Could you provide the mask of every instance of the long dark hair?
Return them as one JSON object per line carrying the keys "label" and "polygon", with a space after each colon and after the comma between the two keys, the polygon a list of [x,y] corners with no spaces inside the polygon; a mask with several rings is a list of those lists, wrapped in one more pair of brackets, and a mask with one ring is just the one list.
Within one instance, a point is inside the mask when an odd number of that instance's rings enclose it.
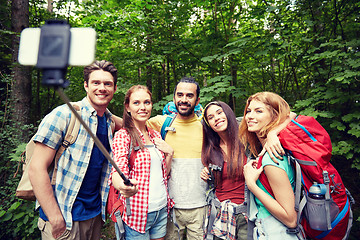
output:
{"label": "long dark hair", "polygon": [[[224,161],[226,157],[227,163],[227,171],[230,178],[234,179],[242,177],[244,156],[244,147],[241,142],[238,135],[239,125],[237,121],[234,113],[230,107],[225,103],[220,101],[216,101],[208,104],[204,109],[203,118],[204,116],[204,121],[202,122],[203,128],[203,141],[201,159],[202,157],[202,163],[207,167],[211,164],[219,166],[223,170]],[[228,153],[227,157],[220,147],[220,136],[208,125],[207,112],[208,108],[212,105],[216,105],[221,107],[225,114],[227,118],[228,124],[226,131],[228,141],[227,143]],[[221,184],[221,172],[217,171],[214,171],[215,181],[216,185]]]}
{"label": "long dark hair", "polygon": [[146,86],[142,85],[133,85],[126,93],[124,99],[123,123],[123,128],[126,129],[129,134],[130,135],[133,146],[138,146],[142,149],[144,146],[138,131],[135,126],[132,118],[129,112],[128,113],[125,107],[129,105],[130,101],[131,94],[139,90],[145,90],[150,96],[151,99],[152,95],[150,91]]}

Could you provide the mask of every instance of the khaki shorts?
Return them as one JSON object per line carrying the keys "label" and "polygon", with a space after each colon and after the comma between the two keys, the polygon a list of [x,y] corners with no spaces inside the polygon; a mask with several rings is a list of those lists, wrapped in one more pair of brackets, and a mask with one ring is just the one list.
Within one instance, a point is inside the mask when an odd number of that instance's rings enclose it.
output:
{"label": "khaki shorts", "polygon": [[53,238],[52,233],[52,229],[51,224],[47,221],[42,220],[44,219],[39,218],[38,223],[38,227],[41,233],[42,240],[78,240],[82,239],[93,240],[99,240],[101,236],[101,228],[103,224],[101,217],[101,214],[91,219],[83,221],[77,221],[73,222],[73,225],[71,230],[66,229],[64,233],[59,237],[57,239]]}
{"label": "khaki shorts", "polygon": [[[185,235],[185,229],[186,231],[186,239],[191,240],[202,240],[204,235],[203,226],[204,221],[206,214],[206,206],[198,208],[192,209],[173,209],[176,217],[176,221],[179,226],[180,230],[180,239],[183,239]],[[173,223],[172,219],[168,219],[167,229],[167,233],[165,239],[168,240],[179,240],[178,234],[178,230]]]}

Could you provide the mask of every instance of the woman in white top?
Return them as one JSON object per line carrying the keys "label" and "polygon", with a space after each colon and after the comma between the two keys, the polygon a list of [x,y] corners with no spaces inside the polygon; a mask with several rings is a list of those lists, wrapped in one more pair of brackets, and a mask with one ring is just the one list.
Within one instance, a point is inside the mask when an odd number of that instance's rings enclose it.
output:
{"label": "woman in white top", "polygon": [[[152,106],[151,93],[146,86],[137,85],[130,88],[125,95],[123,119],[124,128],[115,133],[112,149],[114,154],[114,160],[125,175],[129,177],[134,186],[125,186],[123,181],[117,172],[113,168],[112,175],[112,183],[116,189],[120,190],[121,200],[125,207],[124,212],[127,212],[127,207],[125,203],[125,197],[130,197],[131,216],[123,213],[122,218],[125,224],[125,239],[137,240],[152,239],[164,239],[166,233],[167,215],[169,210],[174,204],[170,198],[167,189],[167,176],[170,170],[171,162],[173,154],[173,150],[166,142],[162,140],[159,133],[145,125],[151,114]],[[131,151],[130,159],[128,159],[129,151]]]}

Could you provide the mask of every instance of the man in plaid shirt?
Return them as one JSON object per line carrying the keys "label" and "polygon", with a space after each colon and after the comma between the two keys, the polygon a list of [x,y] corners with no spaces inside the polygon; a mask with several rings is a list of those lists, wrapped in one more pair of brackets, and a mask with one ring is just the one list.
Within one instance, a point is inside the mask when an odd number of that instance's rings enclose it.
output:
{"label": "man in plaid shirt", "polygon": [[[35,136],[34,140],[36,144],[29,171],[29,175],[40,209],[40,216],[38,224],[43,239],[100,239],[100,232],[105,216],[105,208],[109,189],[108,180],[111,169],[111,165],[101,152],[83,126],[81,124],[77,140],[65,150],[59,159],[55,186],[50,185],[51,180],[47,171],[52,162],[57,151],[62,143],[72,114],[66,104],[56,108],[43,119]],[[84,68],[84,86],[87,96],[75,104],[81,108],[81,117],[100,140],[108,151],[111,152],[112,137],[111,124],[111,113],[106,109],[117,88],[117,68],[111,63],[102,59]]]}

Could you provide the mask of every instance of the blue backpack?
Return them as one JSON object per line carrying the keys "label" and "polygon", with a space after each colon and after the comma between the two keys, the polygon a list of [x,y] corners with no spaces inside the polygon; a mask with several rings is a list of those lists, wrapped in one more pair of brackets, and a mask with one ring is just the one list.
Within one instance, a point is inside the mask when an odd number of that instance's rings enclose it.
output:
{"label": "blue backpack", "polygon": [[[176,131],[174,127],[171,127],[171,125],[175,119],[177,114],[178,113],[174,102],[168,102],[163,109],[163,115],[167,115],[167,117],[164,122],[161,129],[160,133],[163,140],[164,139],[165,140],[166,135],[168,131],[176,132],[174,131]],[[202,115],[202,111],[203,109],[200,103],[197,105],[196,105],[194,110],[196,115],[199,117],[203,116]]]}

